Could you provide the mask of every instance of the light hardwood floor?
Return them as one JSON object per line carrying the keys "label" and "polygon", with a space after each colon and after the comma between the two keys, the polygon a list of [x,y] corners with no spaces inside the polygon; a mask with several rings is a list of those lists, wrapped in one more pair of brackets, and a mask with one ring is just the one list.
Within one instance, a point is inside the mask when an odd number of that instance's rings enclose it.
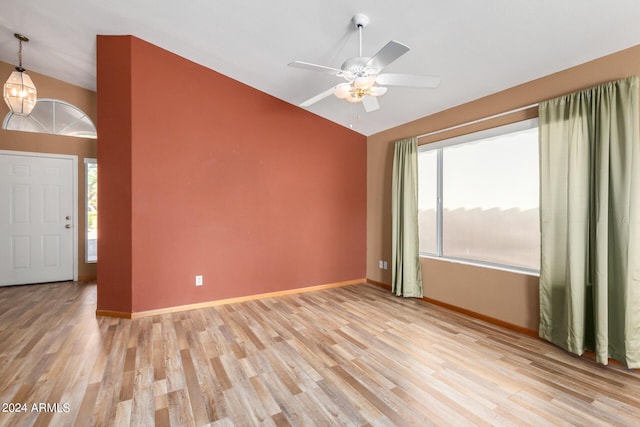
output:
{"label": "light hardwood floor", "polygon": [[[640,373],[617,366],[603,367],[586,358],[576,358],[544,342],[421,301],[392,297],[386,290],[366,284],[130,320],[95,316],[96,289],[94,284],[62,283],[0,288],[0,403],[8,410],[9,403],[26,404],[26,413],[0,412],[1,426],[58,425],[170,426],[331,425],[532,425],[640,425]],[[50,405],[33,412],[33,403]]]}

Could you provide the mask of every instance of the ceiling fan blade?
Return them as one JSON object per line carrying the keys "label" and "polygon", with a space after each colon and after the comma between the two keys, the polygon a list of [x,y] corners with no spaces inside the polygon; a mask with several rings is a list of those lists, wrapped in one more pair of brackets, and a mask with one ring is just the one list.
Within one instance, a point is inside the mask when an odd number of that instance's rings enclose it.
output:
{"label": "ceiling fan blade", "polygon": [[369,60],[365,65],[365,67],[374,68],[379,71],[391,63],[410,50],[408,46],[393,40],[391,40],[371,58]]}
{"label": "ceiling fan blade", "polygon": [[337,87],[337,85],[320,93],[308,99],[300,104],[298,105],[301,107],[307,107],[331,95],[333,95]]}
{"label": "ceiling fan blade", "polygon": [[371,112],[379,109],[380,107],[379,103],[376,97],[367,95],[363,97],[362,102],[364,108],[366,112]]}
{"label": "ceiling fan blade", "polygon": [[398,86],[415,87],[434,88],[438,86],[441,78],[433,76],[426,76],[406,74],[394,74],[384,73],[378,75],[376,79],[376,83],[383,85]]}
{"label": "ceiling fan blade", "polygon": [[288,64],[288,66],[292,67],[305,69],[309,70],[322,72],[334,75],[342,74],[343,70],[310,63],[299,61],[294,61]]}

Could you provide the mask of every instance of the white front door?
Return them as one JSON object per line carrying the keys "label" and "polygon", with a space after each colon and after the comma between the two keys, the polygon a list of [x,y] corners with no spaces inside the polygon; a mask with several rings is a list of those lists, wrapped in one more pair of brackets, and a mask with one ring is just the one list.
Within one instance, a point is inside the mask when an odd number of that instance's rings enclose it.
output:
{"label": "white front door", "polygon": [[0,286],[73,280],[75,273],[74,255],[75,251],[75,235],[74,173],[78,158],[70,156],[61,156],[14,154],[3,152],[0,156]]}

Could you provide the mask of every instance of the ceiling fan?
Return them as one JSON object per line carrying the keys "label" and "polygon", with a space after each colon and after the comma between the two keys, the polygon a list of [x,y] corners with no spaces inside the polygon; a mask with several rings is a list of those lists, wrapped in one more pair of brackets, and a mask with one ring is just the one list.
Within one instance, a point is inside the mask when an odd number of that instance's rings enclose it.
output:
{"label": "ceiling fan", "polygon": [[362,31],[370,21],[367,15],[357,14],[351,19],[359,34],[359,45],[358,56],[345,60],[340,69],[299,61],[295,61],[288,64],[289,66],[327,73],[344,78],[346,81],[330,88],[302,102],[299,106],[307,107],[331,95],[353,103],[361,102],[366,112],[376,111],[380,108],[377,98],[387,92],[387,86],[397,86],[431,88],[437,87],[441,81],[439,77],[407,74],[381,73],[385,67],[410,50],[408,46],[393,40],[389,42],[372,57],[362,57]]}

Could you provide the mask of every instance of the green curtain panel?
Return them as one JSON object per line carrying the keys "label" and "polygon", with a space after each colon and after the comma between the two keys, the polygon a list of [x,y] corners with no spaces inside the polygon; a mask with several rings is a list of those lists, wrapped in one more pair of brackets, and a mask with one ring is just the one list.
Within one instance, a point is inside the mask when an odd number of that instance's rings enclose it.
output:
{"label": "green curtain panel", "polygon": [[423,297],[421,268],[419,254],[418,215],[418,181],[417,138],[410,138],[395,142],[392,187],[392,290],[395,295],[406,297]]}
{"label": "green curtain panel", "polygon": [[630,368],[640,368],[640,254],[637,249],[639,240],[640,153],[638,93],[638,77],[631,77],[541,103],[539,107],[540,129],[540,206],[541,221],[540,336],[573,353],[581,355],[585,350],[593,350],[599,363],[607,364],[609,358],[623,362]]}

